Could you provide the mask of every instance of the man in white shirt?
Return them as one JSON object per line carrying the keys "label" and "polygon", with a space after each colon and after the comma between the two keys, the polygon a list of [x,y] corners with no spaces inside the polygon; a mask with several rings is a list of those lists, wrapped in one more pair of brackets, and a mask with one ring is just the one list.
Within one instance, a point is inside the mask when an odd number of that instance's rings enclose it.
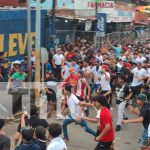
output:
{"label": "man in white shirt", "polygon": [[143,66],[143,63],[146,59],[142,54],[142,52],[139,52],[138,57],[134,60],[137,62],[138,62],[142,63]]}
{"label": "man in white shirt", "polygon": [[142,63],[140,62],[135,63],[138,65],[131,71],[133,74],[133,80],[131,85],[133,96],[135,96],[139,94],[141,89],[141,87],[144,83],[144,80],[148,77],[147,72],[142,66]]}
{"label": "man in white shirt", "polygon": [[101,77],[100,79],[101,75],[102,67],[98,65],[100,64],[96,63],[95,64],[95,65],[92,69],[92,71],[94,79],[94,87],[93,92],[95,89],[96,93],[100,85],[100,83]]}
{"label": "man in white shirt", "polygon": [[100,52],[99,50],[96,55],[96,60],[99,62],[103,63],[103,57]]}
{"label": "man in white shirt", "polygon": [[69,142],[68,132],[67,127],[68,125],[74,122],[78,122],[79,123],[79,125],[87,132],[92,135],[95,136],[96,134],[96,132],[89,128],[85,120],[82,120],[79,122],[78,121],[78,117],[81,116],[83,116],[83,113],[81,111],[80,105],[86,105],[86,103],[82,102],[79,101],[77,97],[73,94],[72,93],[72,86],[70,85],[66,85],[68,86],[65,86],[64,90],[64,94],[68,96],[67,102],[70,113],[70,114],[63,122],[62,128],[63,126],[64,140],[67,142]]}
{"label": "man in white shirt", "polygon": [[55,77],[59,80],[57,81],[61,81],[61,69],[64,65],[64,57],[61,53],[61,49],[59,48],[58,48],[57,52],[58,53],[53,56],[53,61],[52,59],[53,66],[55,70]]}
{"label": "man in white shirt", "polygon": [[56,123],[53,123],[49,125],[49,130],[48,128],[49,134],[49,136],[50,142],[47,148],[47,150],[67,150],[67,147],[65,143],[61,137],[60,136],[62,132],[62,129],[60,125]]}
{"label": "man in white shirt", "polygon": [[61,75],[64,82],[70,75],[69,68],[67,64],[62,68],[61,73]]}

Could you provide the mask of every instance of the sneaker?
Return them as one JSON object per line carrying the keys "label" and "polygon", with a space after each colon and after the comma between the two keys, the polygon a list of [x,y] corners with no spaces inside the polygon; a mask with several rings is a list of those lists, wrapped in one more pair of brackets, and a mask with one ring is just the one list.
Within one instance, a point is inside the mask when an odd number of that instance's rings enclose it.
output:
{"label": "sneaker", "polygon": [[114,110],[111,106],[110,109],[112,112]]}
{"label": "sneaker", "polygon": [[137,143],[141,143],[142,139],[143,138],[139,138],[137,141]]}
{"label": "sneaker", "polygon": [[56,115],[57,119],[61,119],[61,120],[65,119],[65,116],[61,114],[58,114]]}
{"label": "sneaker", "polygon": [[121,130],[121,126],[119,125],[117,125],[115,129],[115,131],[120,131]]}
{"label": "sneaker", "polygon": [[70,141],[68,137],[64,137],[63,140],[67,143],[71,142]]}

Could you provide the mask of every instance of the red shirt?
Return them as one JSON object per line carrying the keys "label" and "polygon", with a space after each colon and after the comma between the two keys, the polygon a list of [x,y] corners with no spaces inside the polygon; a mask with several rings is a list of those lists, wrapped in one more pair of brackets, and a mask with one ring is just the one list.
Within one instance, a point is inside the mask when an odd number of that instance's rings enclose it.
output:
{"label": "red shirt", "polygon": [[67,82],[74,87],[74,91],[76,94],[77,89],[78,79],[78,75],[76,74],[72,74],[74,75],[71,75],[64,81]]}
{"label": "red shirt", "polygon": [[65,82],[69,82],[71,84],[69,85],[76,86],[78,83],[78,75],[76,74],[72,74],[74,75],[70,75],[65,81]]}
{"label": "red shirt", "polygon": [[100,117],[100,130],[102,133],[103,129],[104,131],[105,125],[109,123],[110,125],[110,129],[107,134],[103,136],[100,140],[102,142],[112,142],[114,139],[114,132],[112,122],[112,116],[109,110],[110,109],[104,108],[101,110]]}

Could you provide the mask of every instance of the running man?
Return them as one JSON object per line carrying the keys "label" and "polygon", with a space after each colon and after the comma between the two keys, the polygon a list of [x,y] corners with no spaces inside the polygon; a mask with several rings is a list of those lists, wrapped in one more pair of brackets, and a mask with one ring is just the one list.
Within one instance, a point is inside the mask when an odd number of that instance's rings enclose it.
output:
{"label": "running man", "polygon": [[83,120],[79,121],[78,120],[78,116],[82,116],[82,111],[81,113],[80,105],[85,105],[85,103],[79,101],[77,97],[73,94],[72,93],[72,86],[70,85],[66,85],[68,86],[65,86],[64,90],[64,94],[68,96],[67,104],[71,114],[63,121],[63,123],[62,128],[63,126],[64,140],[67,142],[69,142],[68,132],[67,127],[68,125],[74,122],[78,122],[83,129],[90,134],[94,136],[96,135],[96,132],[89,128],[86,122],[86,121]]}

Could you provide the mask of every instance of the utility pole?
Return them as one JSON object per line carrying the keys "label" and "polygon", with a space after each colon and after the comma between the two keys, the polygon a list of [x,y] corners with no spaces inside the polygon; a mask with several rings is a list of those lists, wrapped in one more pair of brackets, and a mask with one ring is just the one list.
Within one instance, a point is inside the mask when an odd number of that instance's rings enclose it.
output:
{"label": "utility pole", "polygon": [[41,49],[40,51],[41,47],[41,13],[40,6],[41,0],[36,0],[36,29],[35,44],[36,53],[35,64],[35,79],[37,91],[35,92],[36,98],[36,105],[39,106],[40,104],[40,94],[41,84],[40,86],[41,78],[41,53],[40,55]]}
{"label": "utility pole", "polygon": [[[29,75],[29,76],[28,79],[29,77],[28,81],[30,83],[31,81],[31,41],[30,43],[31,39],[31,11],[30,4],[29,0],[27,0],[27,26],[28,40],[28,46],[27,44],[28,48],[28,65],[29,71],[28,69],[29,73],[28,71]],[[30,87],[30,86],[29,84],[29,89]]]}
{"label": "utility pole", "polygon": [[[95,0],[95,13],[96,23],[95,32],[96,30],[95,35],[95,51],[97,48],[97,30],[96,32],[97,28],[97,20],[98,6],[98,0]],[[101,43],[101,39],[99,39],[100,41]]]}
{"label": "utility pole", "polygon": [[53,0],[52,7],[52,11],[51,12],[49,22],[50,20],[49,24],[50,30],[48,31],[50,31],[48,36],[51,37],[49,39],[49,43],[48,48],[52,47],[53,49],[55,47],[54,40],[54,39],[56,36],[55,24],[56,12],[57,0]]}

